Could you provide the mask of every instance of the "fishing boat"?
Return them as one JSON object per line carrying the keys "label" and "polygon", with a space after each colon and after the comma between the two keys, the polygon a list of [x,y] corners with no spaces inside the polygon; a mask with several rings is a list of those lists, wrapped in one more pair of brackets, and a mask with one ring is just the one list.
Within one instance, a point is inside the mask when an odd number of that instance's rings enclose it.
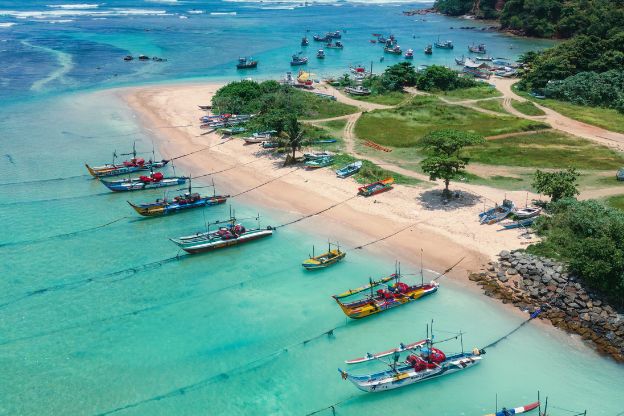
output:
{"label": "fishing boat", "polygon": [[372,33],[373,38],[374,37],[378,37],[382,36],[382,34],[376,33]]}
{"label": "fishing boat", "polygon": [[485,44],[483,44],[473,45],[475,44],[468,46],[468,51],[472,53],[482,54],[486,54],[487,52]]}
{"label": "fishing boat", "polygon": [[480,223],[490,225],[501,221],[511,215],[515,208],[513,201],[508,200],[504,199],[502,204],[494,207],[479,214]]}
{"label": "fishing boat", "polygon": [[371,91],[367,88],[364,87],[360,85],[359,85],[355,87],[346,87],[345,86],[344,91],[349,94],[359,96],[363,96],[370,95]]}
{"label": "fishing boat", "polygon": [[333,44],[330,42],[325,45],[325,48],[332,49],[343,49],[344,47],[342,43],[343,42],[337,41]]}
{"label": "fishing boat", "polygon": [[362,375],[354,375],[339,369],[342,379],[351,381],[359,389],[366,392],[376,392],[394,389],[460,371],[479,364],[485,351],[476,348],[469,352],[454,353],[448,355],[439,349],[435,348],[433,338],[427,338],[424,343],[419,343],[414,348],[406,349],[410,353],[404,361],[399,361],[402,355],[398,351],[392,354],[392,360],[388,362],[378,359],[388,366],[388,370]]}
{"label": "fishing boat", "polygon": [[320,139],[315,141],[314,144],[327,144],[336,143],[337,141],[337,139]]}
{"label": "fishing boat", "polygon": [[278,148],[280,144],[278,143],[280,142],[269,141],[265,141],[260,145],[265,149],[271,149]]}
{"label": "fishing boat", "polygon": [[328,32],[326,35],[326,37],[336,39],[341,39],[341,32],[339,31],[336,31],[332,32]]}
{"label": "fishing boat", "polygon": [[225,128],[219,131],[224,135],[233,135],[243,133],[247,130],[243,127],[233,127],[231,128]]}
{"label": "fishing boat", "polygon": [[237,62],[236,68],[239,69],[247,69],[256,68],[259,62],[250,57],[239,57],[238,64]]}
{"label": "fishing boat", "polygon": [[432,55],[433,51],[432,49],[432,45],[427,45],[424,49],[424,53],[428,55]]}
{"label": "fishing boat", "polygon": [[331,152],[327,151],[321,151],[317,152],[310,152],[304,153],[304,160],[308,161],[309,160],[314,160],[328,157],[332,157],[335,155]]}
{"label": "fishing boat", "polygon": [[372,39],[368,41],[371,43],[374,44],[378,43],[377,42],[377,40],[376,39]]}
{"label": "fishing boat", "polygon": [[332,164],[333,162],[333,157],[329,156],[325,156],[327,157],[323,157],[310,160],[307,160],[304,164],[307,169],[316,169],[328,166]]}
{"label": "fishing boat", "polygon": [[319,49],[317,52],[316,57],[319,59],[323,59],[325,58],[325,54],[323,49]]}
{"label": "fishing boat", "polygon": [[466,59],[464,55],[463,54],[461,58],[454,58],[457,65],[461,65],[461,66],[465,65]]}
{"label": "fishing boat", "polygon": [[312,255],[301,264],[307,270],[315,270],[328,267],[339,262],[346,256],[345,252],[340,250],[340,247],[337,243],[335,249],[332,249],[332,243],[329,243],[328,250],[327,252],[315,256],[314,251],[314,245],[313,248]]}
{"label": "fishing boat", "polygon": [[405,59],[413,59],[414,57],[413,49],[408,49],[404,55]]}
{"label": "fishing boat", "polygon": [[409,285],[401,281],[401,275],[398,269],[393,274],[376,282],[371,280],[369,285],[334,296],[333,297],[338,304],[345,315],[353,319],[361,319],[405,304],[410,303],[423,297],[437,292],[439,285],[435,280],[425,284],[421,279],[421,283],[413,285]]}
{"label": "fishing boat", "polygon": [[402,54],[402,51],[399,45],[389,47],[389,46],[384,47],[384,52],[386,53],[400,55]]}
{"label": "fishing boat", "polygon": [[514,210],[513,213],[514,217],[515,217],[519,219],[525,219],[534,217],[538,216],[541,212],[543,208],[537,207],[526,207],[524,208],[519,208]]}
{"label": "fishing boat", "polygon": [[[241,244],[273,235],[273,227],[269,226],[261,229],[258,217],[258,228],[249,229],[237,222],[236,218],[230,213],[230,220],[219,221],[206,225],[207,231],[170,240],[187,253],[194,254],[218,249]],[[208,230],[211,225],[218,225],[219,229],[212,231]]]}
{"label": "fishing boat", "polygon": [[309,41],[307,37],[308,36],[304,36],[301,40],[301,46],[307,46],[309,45]]}
{"label": "fishing boat", "polygon": [[489,62],[493,61],[493,58],[489,56],[478,56],[474,58],[476,59],[474,60],[481,61],[489,61]]}
{"label": "fishing boat", "polygon": [[364,162],[360,161],[356,161],[354,162],[349,164],[337,170],[336,171],[337,176],[341,178],[345,178],[350,176],[358,172],[361,168]]}
{"label": "fishing boat", "polygon": [[331,38],[326,35],[325,36],[321,36],[317,34],[316,33],[313,37],[313,40],[317,42],[326,42],[331,40]]}
{"label": "fishing boat", "polygon": [[394,178],[388,178],[383,180],[372,183],[358,188],[358,193],[363,196],[368,197],[381,193],[391,190],[393,188]]}
{"label": "fishing boat", "polygon": [[198,193],[193,193],[192,188],[191,180],[189,177],[189,187],[186,193],[177,196],[170,200],[166,198],[162,199],[158,199],[154,202],[150,203],[134,204],[129,201],[126,202],[140,215],[149,217],[162,216],[179,212],[185,210],[202,207],[224,204],[230,195],[216,195],[216,191],[212,196],[202,196]]}
{"label": "fishing boat", "polygon": [[533,224],[537,218],[538,217],[532,217],[530,218],[520,219],[515,221],[511,221],[506,223],[500,223],[503,227],[503,229],[508,229],[525,228]]}
{"label": "fishing boat", "polygon": [[[484,416],[509,416],[528,412],[534,410],[540,406],[540,402],[538,401],[533,403],[518,407],[512,408],[503,408],[495,413],[491,413]],[[540,416],[542,415],[537,415]]]}
{"label": "fishing boat", "polygon": [[443,49],[452,49],[455,47],[454,46],[451,40],[441,41],[440,40],[438,36],[438,40],[434,44],[436,48]]}
{"label": "fishing boat", "polygon": [[149,171],[163,168],[170,162],[164,159],[159,161],[151,160],[146,161],[142,158],[138,158],[135,144],[133,144],[133,150],[129,153],[124,153],[119,156],[133,155],[130,160],[124,161],[120,164],[115,163],[115,161],[118,156],[116,152],[113,152],[113,158],[112,163],[93,167],[85,163],[86,168],[91,175],[96,178],[115,176],[127,174],[142,171]]}
{"label": "fishing boat", "polygon": [[165,187],[183,185],[186,183],[187,177],[164,177],[162,173],[156,172],[151,174],[148,176],[141,176],[138,178],[131,178],[114,181],[108,181],[102,180],[101,182],[110,190],[116,192],[138,191],[139,190],[155,189]]}
{"label": "fishing boat", "polygon": [[295,66],[306,65],[308,62],[308,58],[299,56],[299,54],[293,54],[292,57],[290,64],[291,66]]}
{"label": "fishing boat", "polygon": [[251,144],[255,144],[262,143],[268,140],[269,140],[269,138],[263,137],[256,137],[250,136],[252,137],[244,137],[243,139],[247,145]]}

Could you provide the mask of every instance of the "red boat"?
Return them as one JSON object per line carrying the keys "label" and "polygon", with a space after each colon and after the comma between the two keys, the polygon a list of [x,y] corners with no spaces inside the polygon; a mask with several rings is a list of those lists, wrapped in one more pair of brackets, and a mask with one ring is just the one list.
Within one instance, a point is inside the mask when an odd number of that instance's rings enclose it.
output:
{"label": "red boat", "polygon": [[367,197],[391,190],[393,188],[394,178],[391,177],[386,179],[369,184],[358,188],[358,192],[359,194]]}

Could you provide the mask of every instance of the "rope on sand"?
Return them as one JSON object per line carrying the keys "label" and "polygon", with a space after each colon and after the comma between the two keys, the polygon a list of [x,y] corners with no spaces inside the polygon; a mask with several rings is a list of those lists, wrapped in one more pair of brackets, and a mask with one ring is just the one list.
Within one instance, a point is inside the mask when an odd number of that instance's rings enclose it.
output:
{"label": "rope on sand", "polygon": [[276,229],[284,227],[301,221],[306,219],[320,214],[330,210],[351,200],[357,197],[357,195],[350,197],[340,202],[334,204],[326,208],[321,210],[301,217],[295,220],[273,227]]}

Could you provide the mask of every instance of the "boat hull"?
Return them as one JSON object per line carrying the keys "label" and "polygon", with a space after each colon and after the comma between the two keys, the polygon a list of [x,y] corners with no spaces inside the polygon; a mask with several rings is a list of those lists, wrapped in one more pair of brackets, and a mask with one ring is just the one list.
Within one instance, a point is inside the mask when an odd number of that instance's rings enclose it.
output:
{"label": "boat hull", "polygon": [[95,167],[85,164],[88,171],[92,176],[96,178],[117,176],[136,172],[149,171],[155,169],[160,169],[166,166],[169,161],[165,160],[157,162],[149,163],[139,166],[110,165],[107,165]]}
{"label": "boat hull", "polygon": [[307,260],[302,263],[302,266],[307,270],[316,270],[328,267],[337,263],[346,257],[346,252],[335,252],[335,251],[331,253],[332,257],[324,261],[320,258],[326,257],[330,255],[330,253],[326,253]]}
{"label": "boat hull", "polygon": [[273,235],[273,229],[269,227],[270,228],[264,229],[252,230],[238,237],[227,240],[217,239],[219,240],[207,240],[203,242],[199,241],[192,241],[190,237],[178,239],[172,239],[172,241],[178,245],[181,249],[190,254],[194,254],[211,251],[218,249],[238,245]]}
{"label": "boat hull", "polygon": [[166,178],[158,182],[142,182],[137,180],[127,181],[113,181],[115,182],[102,181],[103,184],[110,190],[114,192],[125,192],[145,190],[152,189],[156,189],[164,187],[184,185],[187,178]]}
{"label": "boat hull", "polygon": [[150,204],[135,205],[128,201],[129,205],[139,214],[143,216],[152,217],[167,215],[190,209],[217,205],[225,203],[229,195],[227,196],[206,197],[194,202],[185,204],[174,203]]}

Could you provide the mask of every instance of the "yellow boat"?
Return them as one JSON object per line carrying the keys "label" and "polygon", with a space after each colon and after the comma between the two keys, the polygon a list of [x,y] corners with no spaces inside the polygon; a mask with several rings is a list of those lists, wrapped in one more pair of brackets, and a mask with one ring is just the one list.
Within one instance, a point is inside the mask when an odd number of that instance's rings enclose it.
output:
{"label": "yellow boat", "polygon": [[343,259],[346,255],[346,253],[340,250],[339,245],[336,245],[336,249],[332,249],[332,245],[330,242],[327,252],[317,256],[314,256],[314,246],[313,249],[313,255],[308,259],[303,262],[302,265],[306,270],[314,270],[327,267],[336,263]]}

